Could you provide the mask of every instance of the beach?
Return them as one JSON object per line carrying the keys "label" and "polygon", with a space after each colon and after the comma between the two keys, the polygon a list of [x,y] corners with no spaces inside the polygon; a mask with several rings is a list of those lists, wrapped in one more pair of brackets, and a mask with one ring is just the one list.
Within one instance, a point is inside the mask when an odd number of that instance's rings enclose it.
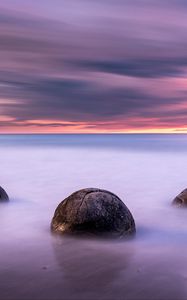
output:
{"label": "beach", "polygon": [[[90,300],[98,299],[109,300],[135,300],[144,299],[163,300],[167,299],[180,300],[187,299],[187,210],[171,206],[172,199],[187,186],[187,136],[183,134],[98,134],[68,135],[0,135],[0,164],[1,168],[0,185],[8,192],[10,199],[9,203],[0,203],[0,234],[1,238],[0,257],[0,299],[25,300],[37,299]],[[50,223],[57,205],[65,198],[75,191],[86,187],[94,187],[108,190],[116,194],[129,208],[135,219],[137,232],[135,237],[131,240],[107,240],[68,238],[53,235],[50,230]]]}

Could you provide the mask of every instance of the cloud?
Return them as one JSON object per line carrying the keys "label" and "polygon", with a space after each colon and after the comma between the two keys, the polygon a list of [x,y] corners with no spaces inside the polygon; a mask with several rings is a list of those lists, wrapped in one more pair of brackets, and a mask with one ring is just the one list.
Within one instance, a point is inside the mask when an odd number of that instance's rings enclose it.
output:
{"label": "cloud", "polygon": [[169,111],[169,107],[185,102],[185,95],[169,97],[161,97],[149,94],[139,89],[125,88],[122,87],[117,89],[102,85],[102,87],[88,80],[63,79],[55,78],[38,78],[35,82],[35,77],[31,80],[21,83],[20,78],[18,83],[7,81],[3,89],[9,99],[12,95],[11,85],[13,84],[14,92],[14,98],[19,102],[0,105],[4,114],[14,118],[20,121],[36,119],[50,120],[60,120],[73,121],[96,122],[116,120],[128,118],[135,118],[139,117],[143,118],[160,117],[166,118],[169,115],[178,115],[185,112],[184,107],[178,112],[174,110]]}
{"label": "cloud", "polygon": [[86,69],[90,71],[95,71],[109,73],[129,76],[136,77],[151,78],[170,77],[174,77],[186,74],[185,73],[184,67],[187,67],[187,57],[182,58],[178,57],[176,58],[166,58],[162,59],[156,58],[151,58],[133,59],[135,60],[130,59],[125,61],[112,60],[104,61],[106,60],[96,61],[78,61],[74,63],[74,67],[75,66]]}
{"label": "cloud", "polygon": [[[1,57],[0,66],[0,100],[0,114],[14,119],[0,123],[1,127],[11,126],[20,127],[56,127],[81,126],[83,121],[86,129],[138,128],[147,128],[151,126],[185,126],[185,108],[187,87],[181,92],[180,87],[173,88],[171,79],[175,78],[182,79],[186,77],[187,63],[186,49],[187,45],[186,37],[187,23],[185,17],[185,1],[148,1],[144,0],[138,1],[92,1],[71,0],[58,7],[46,0],[46,11],[41,10],[41,4],[40,0],[36,4],[30,3],[31,12],[21,5],[22,1],[17,1],[17,7],[3,0],[3,8],[0,13],[0,53]],[[165,83],[164,92],[158,93],[159,87],[159,82]],[[77,122],[77,125],[69,124],[65,122]]]}
{"label": "cloud", "polygon": [[66,127],[78,127],[83,124],[76,123],[72,124],[72,123],[55,122],[57,123],[52,122],[48,122],[42,123],[42,120],[41,120],[37,122],[22,122],[14,120],[11,121],[11,124],[10,123],[10,121],[1,121],[0,119],[0,127],[7,127],[11,125],[12,126],[15,127],[48,127],[52,127],[50,128],[57,127],[63,128]]}

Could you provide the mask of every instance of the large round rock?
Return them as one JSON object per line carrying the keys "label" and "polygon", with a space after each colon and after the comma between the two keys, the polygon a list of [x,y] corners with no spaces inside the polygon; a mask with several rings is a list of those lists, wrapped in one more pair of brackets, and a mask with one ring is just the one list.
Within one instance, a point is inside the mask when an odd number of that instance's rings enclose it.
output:
{"label": "large round rock", "polygon": [[187,189],[184,189],[182,192],[175,197],[172,203],[175,205],[182,207],[187,207]]}
{"label": "large round rock", "polygon": [[9,198],[7,194],[4,189],[0,186],[0,201],[5,201],[9,200]]}
{"label": "large round rock", "polygon": [[58,206],[55,212],[54,216],[52,220],[51,227],[52,231],[61,233],[74,234],[89,234],[113,237],[122,236],[128,236],[134,234],[136,230],[135,227],[135,223],[133,217],[131,213],[125,204],[114,194],[108,191],[95,188],[89,188],[80,190],[74,193],[62,201]]}

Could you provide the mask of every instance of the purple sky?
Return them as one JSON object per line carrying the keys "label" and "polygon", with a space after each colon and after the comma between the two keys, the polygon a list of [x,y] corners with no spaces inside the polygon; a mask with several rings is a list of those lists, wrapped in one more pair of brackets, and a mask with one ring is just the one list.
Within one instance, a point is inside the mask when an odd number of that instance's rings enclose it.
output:
{"label": "purple sky", "polygon": [[22,0],[1,0],[0,11],[0,132],[139,132],[183,132],[187,131],[187,6],[187,1],[181,0],[93,0],[46,0],[28,1]]}

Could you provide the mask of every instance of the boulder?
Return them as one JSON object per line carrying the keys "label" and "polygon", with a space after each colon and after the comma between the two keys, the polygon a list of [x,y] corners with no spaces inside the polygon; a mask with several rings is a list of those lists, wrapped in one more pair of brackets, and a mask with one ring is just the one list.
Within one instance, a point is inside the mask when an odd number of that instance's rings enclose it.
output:
{"label": "boulder", "polygon": [[9,198],[5,190],[1,187],[0,188],[0,203],[1,201],[5,201],[9,200]]}
{"label": "boulder", "polygon": [[187,189],[184,189],[182,192],[175,197],[172,203],[175,205],[182,207],[187,207]]}
{"label": "boulder", "polygon": [[133,217],[131,213],[125,204],[114,194],[108,191],[95,188],[87,188],[75,192],[61,202],[56,209],[54,216],[51,223],[51,231],[66,234],[84,234],[100,236],[116,237],[129,236],[135,234],[136,229],[135,224]]}

